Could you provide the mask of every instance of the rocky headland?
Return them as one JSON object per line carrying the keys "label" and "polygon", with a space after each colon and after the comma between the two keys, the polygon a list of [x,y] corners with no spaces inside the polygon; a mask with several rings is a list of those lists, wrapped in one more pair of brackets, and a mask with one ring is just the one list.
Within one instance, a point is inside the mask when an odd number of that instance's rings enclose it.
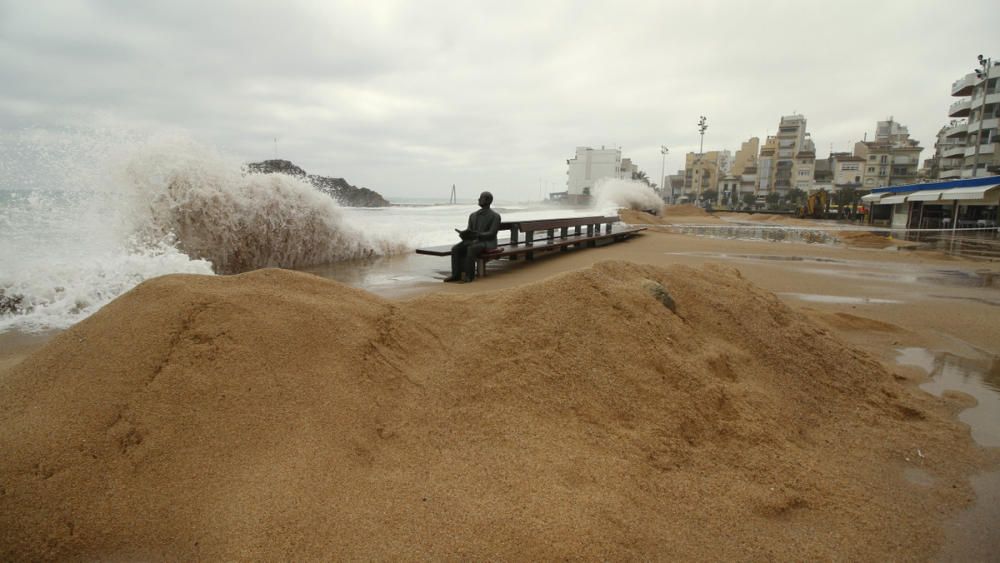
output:
{"label": "rocky headland", "polygon": [[305,179],[320,190],[336,199],[342,206],[361,207],[387,207],[391,203],[380,194],[367,188],[353,186],[341,178],[333,178],[316,175],[308,174],[301,168],[288,160],[267,160],[260,162],[247,164],[247,170],[252,173],[281,173]]}

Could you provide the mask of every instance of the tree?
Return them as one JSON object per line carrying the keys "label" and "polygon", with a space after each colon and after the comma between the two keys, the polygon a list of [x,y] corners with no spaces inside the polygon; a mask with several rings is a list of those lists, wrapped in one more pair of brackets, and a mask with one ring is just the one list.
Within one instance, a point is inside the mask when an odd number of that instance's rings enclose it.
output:
{"label": "tree", "polygon": [[780,193],[774,192],[770,192],[765,197],[765,201],[769,208],[776,207],[781,199]]}
{"label": "tree", "polygon": [[644,182],[647,185],[651,185],[647,175],[644,171],[632,172],[632,179]]}
{"label": "tree", "polygon": [[806,192],[798,188],[791,188],[786,197],[787,201],[794,205],[798,205],[805,201],[808,196]]}
{"label": "tree", "polygon": [[857,191],[853,186],[846,186],[841,188],[835,195],[834,197],[839,209],[838,214],[842,217],[847,208],[853,209],[856,202],[859,198]]}
{"label": "tree", "polygon": [[711,189],[705,190],[702,194],[702,198],[705,200],[714,202],[717,200],[718,194],[717,190]]}
{"label": "tree", "polygon": [[743,203],[748,207],[754,207],[756,203],[756,194],[752,193],[745,193],[742,197]]}

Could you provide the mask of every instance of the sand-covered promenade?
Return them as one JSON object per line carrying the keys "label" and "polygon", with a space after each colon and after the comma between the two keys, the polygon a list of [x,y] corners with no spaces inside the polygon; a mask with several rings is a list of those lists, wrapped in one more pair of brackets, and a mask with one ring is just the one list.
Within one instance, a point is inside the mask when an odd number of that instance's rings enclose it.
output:
{"label": "sand-covered promenade", "polygon": [[[236,276],[172,275],[146,282],[80,323],[42,343],[7,338],[0,362],[0,554],[3,560],[127,559],[159,560],[472,559],[851,560],[989,559],[997,554],[996,505],[982,501],[997,490],[975,485],[1000,468],[1000,449],[979,445],[1000,438],[987,428],[973,431],[957,417],[976,402],[966,394],[920,391],[928,372],[897,361],[904,350],[962,359],[1000,386],[1000,265],[905,249],[860,237],[853,246],[711,239],[672,232],[664,225],[624,243],[503,266],[472,285],[429,284],[403,296],[384,297],[298,271],[262,270]],[[720,220],[691,213],[689,222]]]}

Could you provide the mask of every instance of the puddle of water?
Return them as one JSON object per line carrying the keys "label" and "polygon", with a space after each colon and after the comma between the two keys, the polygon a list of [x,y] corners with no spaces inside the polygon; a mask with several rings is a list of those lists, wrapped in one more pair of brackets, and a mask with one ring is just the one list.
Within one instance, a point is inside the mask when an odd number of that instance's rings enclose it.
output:
{"label": "puddle of water", "polygon": [[[935,353],[923,348],[903,348],[897,350],[897,364],[915,366],[928,372],[932,380],[919,387],[939,397],[945,390],[957,390],[973,396],[979,402],[976,406],[962,411],[958,418],[970,426],[973,439],[981,445],[988,447],[1000,447],[1000,358],[985,360],[972,360],[945,353]],[[945,524],[946,543],[934,559],[941,561],[996,561],[1000,552],[1000,528],[996,524],[1000,519],[1000,472],[989,472],[973,476],[970,480],[976,496],[975,504]],[[903,477],[916,485],[923,485],[921,470],[906,468]]]}
{"label": "puddle of water", "polygon": [[777,295],[790,297],[809,302],[814,302],[832,304],[894,304],[903,303],[903,301],[887,299],[883,299],[863,297],[843,296],[814,294],[794,293],[784,292]]}
{"label": "puddle of water", "polygon": [[671,229],[686,234],[715,238],[746,240],[760,240],[776,242],[784,242],[833,245],[839,243],[838,239],[826,231],[820,230],[768,225],[728,225],[724,226],[712,225],[672,225]]}
{"label": "puddle of water", "polygon": [[978,403],[975,407],[963,410],[958,419],[970,426],[973,439],[981,445],[988,447],[1000,447],[1000,359],[995,358],[988,361],[971,360],[945,353],[936,354],[923,348],[905,348],[898,350],[899,355],[896,360],[898,364],[916,366],[928,372],[931,380],[919,387],[939,397],[946,390],[956,390],[970,395],[976,399]]}

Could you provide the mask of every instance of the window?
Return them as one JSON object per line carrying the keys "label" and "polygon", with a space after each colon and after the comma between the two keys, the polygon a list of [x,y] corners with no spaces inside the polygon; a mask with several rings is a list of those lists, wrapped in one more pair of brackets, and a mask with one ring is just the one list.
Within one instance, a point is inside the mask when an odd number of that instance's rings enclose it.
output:
{"label": "window", "polygon": [[874,173],[875,169],[874,167],[868,167],[867,172],[870,173]]}
{"label": "window", "polygon": [[869,160],[873,162],[877,160],[877,156],[875,155],[870,155]]}
{"label": "window", "polygon": [[881,163],[883,164],[887,163],[887,161],[888,157],[886,155],[882,155],[881,158]]}

